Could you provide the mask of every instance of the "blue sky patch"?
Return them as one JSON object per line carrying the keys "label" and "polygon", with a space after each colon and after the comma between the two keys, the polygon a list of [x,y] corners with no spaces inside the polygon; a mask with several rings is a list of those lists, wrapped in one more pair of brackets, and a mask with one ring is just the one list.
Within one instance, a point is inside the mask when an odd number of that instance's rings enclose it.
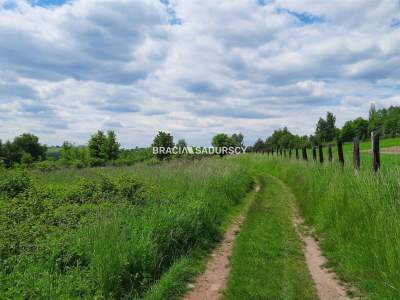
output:
{"label": "blue sky patch", "polygon": [[400,28],[400,19],[399,19],[395,18],[397,19],[392,19],[391,23],[391,27],[398,28]]}
{"label": "blue sky patch", "polygon": [[167,14],[168,14],[169,18],[168,22],[169,22],[170,25],[182,25],[183,23],[182,19],[178,18],[175,10],[169,1],[170,0],[160,0],[161,3],[165,6]]}
{"label": "blue sky patch", "polygon": [[261,6],[266,6],[268,1],[269,0],[256,0],[257,4]]}
{"label": "blue sky patch", "polygon": [[68,0],[29,0],[28,2],[33,6],[40,6],[44,7],[55,6],[60,6],[70,1]]}
{"label": "blue sky patch", "polygon": [[278,8],[277,11],[278,14],[288,14],[294,17],[300,22],[303,24],[307,25],[312,24],[321,23],[325,21],[325,18],[322,16],[316,16],[306,12],[298,12],[290,10],[283,8]]}

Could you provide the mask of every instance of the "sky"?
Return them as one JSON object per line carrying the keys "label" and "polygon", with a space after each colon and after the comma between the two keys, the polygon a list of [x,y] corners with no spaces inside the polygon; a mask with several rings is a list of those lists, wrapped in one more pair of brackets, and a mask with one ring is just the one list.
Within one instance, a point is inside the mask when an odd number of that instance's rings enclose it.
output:
{"label": "sky", "polygon": [[355,0],[349,1],[289,0],[0,0],[0,137],[3,141],[25,132],[35,133],[42,142],[51,145],[61,144],[65,140],[80,144],[86,143],[91,134],[99,130],[115,130],[123,147],[148,146],[159,130],[170,132],[176,139],[185,138],[189,145],[209,145],[213,134],[242,132],[248,145],[260,137],[264,139],[276,129],[286,126],[295,134],[313,134],[317,119],[330,111],[336,115],[338,127],[350,119],[361,116],[366,117],[372,101],[379,108],[400,104],[400,2],[396,0]]}

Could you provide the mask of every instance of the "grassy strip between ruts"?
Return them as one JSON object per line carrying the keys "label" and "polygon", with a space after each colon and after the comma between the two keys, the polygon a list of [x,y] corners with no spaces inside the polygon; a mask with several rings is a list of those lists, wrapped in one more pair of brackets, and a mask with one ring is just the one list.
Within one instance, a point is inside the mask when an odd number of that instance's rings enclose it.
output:
{"label": "grassy strip between ruts", "polygon": [[291,220],[291,196],[287,190],[283,188],[280,182],[272,177],[264,175],[263,165],[247,164],[259,179],[261,184],[261,189],[250,208],[245,222],[235,244],[232,259],[232,267],[227,289],[225,293],[225,299],[318,299],[317,295],[306,265],[301,247],[301,242],[294,229]]}
{"label": "grassy strip between ruts", "polygon": [[[143,298],[147,300],[170,299],[178,299],[188,291],[188,282],[192,281],[199,274],[204,271],[210,252],[201,249],[197,249],[187,256],[183,257],[171,267],[169,271],[160,279],[161,280],[149,290]],[[251,205],[254,201],[256,196],[256,191],[254,187],[247,195],[241,203],[233,208],[226,219],[221,224],[220,228],[221,236],[223,232],[225,232],[234,219],[238,218],[241,213],[246,213]]]}

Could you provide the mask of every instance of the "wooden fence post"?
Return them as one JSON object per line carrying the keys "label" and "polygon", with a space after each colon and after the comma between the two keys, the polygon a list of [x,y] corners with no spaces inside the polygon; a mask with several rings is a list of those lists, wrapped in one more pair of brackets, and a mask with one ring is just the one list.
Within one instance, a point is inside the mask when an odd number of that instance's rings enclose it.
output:
{"label": "wooden fence post", "polygon": [[312,152],[313,156],[313,160],[316,161],[317,159],[317,155],[316,146],[313,146]]}
{"label": "wooden fence post", "polygon": [[329,162],[332,162],[333,160],[332,145],[333,144],[329,144],[328,147],[328,158]]}
{"label": "wooden fence post", "polygon": [[299,151],[297,147],[296,148],[295,153],[297,161],[299,158]]}
{"label": "wooden fence post", "polygon": [[359,140],[356,136],[353,141],[353,164],[355,169],[359,170],[360,168],[360,153]]}
{"label": "wooden fence post", "polygon": [[323,145],[319,145],[319,161],[322,165],[324,162],[323,149]]}
{"label": "wooden fence post", "polygon": [[302,154],[303,160],[308,161],[307,153],[307,149],[308,148],[304,147],[302,149]]}
{"label": "wooden fence post", "polygon": [[339,162],[342,167],[344,166],[345,162],[343,152],[343,143],[340,141],[337,142],[338,158]]}
{"label": "wooden fence post", "polygon": [[373,164],[373,168],[376,173],[380,168],[380,140],[379,133],[373,132],[371,134],[372,150]]}

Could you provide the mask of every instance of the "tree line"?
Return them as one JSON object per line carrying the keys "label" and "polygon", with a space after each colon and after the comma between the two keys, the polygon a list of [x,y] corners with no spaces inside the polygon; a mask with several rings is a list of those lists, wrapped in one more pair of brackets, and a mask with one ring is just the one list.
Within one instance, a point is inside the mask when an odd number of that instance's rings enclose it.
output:
{"label": "tree line", "polygon": [[[400,136],[400,107],[393,106],[376,110],[375,105],[371,105],[368,119],[358,118],[345,122],[342,128],[336,128],[336,118],[331,112],[327,112],[326,117],[317,121],[314,134],[301,136],[293,134],[286,127],[276,130],[266,140],[258,139],[248,151],[262,152],[278,148],[282,149],[310,147],[335,141],[350,142],[356,137],[362,140],[368,139],[372,132],[378,132],[381,137],[393,137]],[[170,158],[170,154],[158,154],[154,157],[151,148],[122,149],[114,131],[103,132],[99,130],[89,138],[87,145],[83,146],[77,146],[70,142],[66,141],[58,148],[60,157],[56,162],[61,165],[80,167],[93,166],[103,166],[107,164],[120,165],[129,165],[139,161],[154,159],[162,160]],[[8,168],[18,165],[44,164],[53,158],[48,155],[48,147],[40,143],[38,137],[29,133],[25,133],[11,140],[4,143],[0,140],[0,164]],[[225,133],[219,133],[212,138],[211,143],[213,147],[243,147],[244,136],[240,132],[229,135]],[[161,131],[155,136],[151,147],[158,147],[171,148],[175,146],[183,148],[187,146],[186,140],[180,138],[175,145],[173,136],[169,133]]]}
{"label": "tree line", "polygon": [[301,136],[293,134],[285,127],[274,131],[266,140],[258,139],[250,149],[250,151],[259,152],[267,151],[273,149],[284,149],[310,147],[335,141],[350,142],[357,138],[360,140],[365,140],[369,138],[372,132],[377,132],[383,138],[400,136],[400,107],[394,106],[377,110],[373,103],[370,108],[368,120],[360,117],[346,122],[341,129],[336,127],[336,118],[334,114],[330,112],[327,113],[325,118],[320,117],[316,124],[314,134]]}

